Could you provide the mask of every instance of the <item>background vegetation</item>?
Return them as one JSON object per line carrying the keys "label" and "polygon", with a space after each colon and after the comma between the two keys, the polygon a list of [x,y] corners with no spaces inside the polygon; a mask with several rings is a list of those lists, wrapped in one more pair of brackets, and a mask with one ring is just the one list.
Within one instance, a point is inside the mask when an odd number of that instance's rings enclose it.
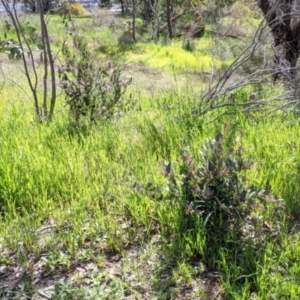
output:
{"label": "background vegetation", "polygon": [[[171,40],[163,33],[156,40],[137,14],[137,44],[132,41],[132,17],[101,10],[63,20],[57,14],[46,17],[56,68],[61,70],[56,108],[51,122],[41,122],[36,119],[31,95],[20,60],[9,60],[5,53],[1,54],[0,154],[0,295],[4,299],[297,299],[300,293],[299,179],[300,141],[299,115],[296,109],[289,111],[281,103],[272,110],[286,88],[282,82],[273,83],[271,76],[255,85],[237,87],[216,98],[215,103],[231,103],[202,113],[200,108],[207,98],[207,93],[216,84],[246,46],[250,44],[262,17],[249,6],[244,6],[243,14],[239,15],[241,3],[225,3],[221,9],[210,2],[203,9],[205,32],[197,38],[186,35]],[[228,87],[270,62],[271,51],[265,44],[228,79]],[[40,28],[37,16],[21,15],[23,30],[32,37],[31,46],[38,45]],[[249,110],[239,104],[273,98],[270,110]],[[14,28],[7,29],[8,18],[1,18],[0,26],[8,39],[16,39]],[[38,77],[42,78],[42,64],[38,48],[34,55]],[[122,87],[117,101],[114,93],[116,85]],[[75,72],[76,64],[81,67],[81,75]],[[96,108],[95,120],[89,117]],[[297,100],[297,93],[293,90],[293,100]],[[215,19],[215,11],[223,13]],[[76,117],[76,111],[80,116],[80,123]]]}

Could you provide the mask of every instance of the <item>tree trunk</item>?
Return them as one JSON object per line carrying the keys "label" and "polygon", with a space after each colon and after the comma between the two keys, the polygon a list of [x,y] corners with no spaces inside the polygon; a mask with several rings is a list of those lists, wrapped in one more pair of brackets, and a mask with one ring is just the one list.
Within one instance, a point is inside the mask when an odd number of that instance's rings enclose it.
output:
{"label": "tree trunk", "polygon": [[273,78],[277,81],[280,77],[286,80],[291,80],[295,78],[296,72],[296,66],[300,51],[300,28],[299,15],[300,11],[299,7],[298,0],[278,0],[274,3],[269,0],[257,0],[258,5],[262,11],[269,26],[274,40],[274,47],[275,57],[274,62],[275,64]]}
{"label": "tree trunk", "polygon": [[130,14],[129,6],[129,2],[128,1],[130,0],[125,0],[125,6],[124,4],[125,14],[128,15]]}
{"label": "tree trunk", "polygon": [[124,2],[124,0],[120,0],[121,5],[122,15],[125,15]]}
{"label": "tree trunk", "polygon": [[296,68],[297,62],[299,55],[300,50],[299,48],[299,44],[298,40],[294,38],[292,32],[287,31],[282,37],[281,35],[278,37],[274,36],[274,40],[275,60],[274,80],[276,80],[282,77],[289,80],[294,79],[296,75]]}
{"label": "tree trunk", "polygon": [[168,34],[169,39],[172,39],[173,35],[172,31],[171,16],[170,17],[171,13],[171,5],[170,0],[166,0],[166,7],[167,5],[166,13],[167,15],[166,16],[167,20]]}
{"label": "tree trunk", "polygon": [[134,42],[136,42],[136,27],[135,23],[136,13],[136,7],[135,0],[132,0],[132,7],[133,5],[132,12],[132,37]]}
{"label": "tree trunk", "polygon": [[143,16],[146,23],[148,26],[150,19],[149,12],[149,8],[148,1],[146,0],[144,0],[144,13],[143,11],[144,16]]}

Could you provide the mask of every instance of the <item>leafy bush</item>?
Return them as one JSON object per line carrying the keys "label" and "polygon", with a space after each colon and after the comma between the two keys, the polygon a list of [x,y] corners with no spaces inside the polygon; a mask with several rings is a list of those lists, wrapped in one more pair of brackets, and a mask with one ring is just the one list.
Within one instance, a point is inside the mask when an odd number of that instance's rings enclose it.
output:
{"label": "leafy bush", "polygon": [[[250,162],[243,159],[243,150],[241,146],[234,145],[227,147],[221,134],[217,134],[215,140],[208,140],[199,151],[199,156],[195,158],[187,150],[183,151],[180,163],[180,171],[177,175],[170,167],[170,163],[165,170],[165,174],[168,180],[169,199],[178,199],[182,204],[182,235],[189,231],[205,230],[207,241],[207,256],[211,255],[213,249],[218,248],[224,244],[229,250],[234,246],[235,251],[239,251],[236,245],[240,240],[248,240],[260,247],[264,244],[265,234],[262,229],[267,216],[266,211],[272,212],[272,220],[274,224],[270,227],[269,235],[271,236],[278,233],[284,210],[283,202],[271,195],[269,191],[252,186],[247,186],[246,169],[250,168]],[[248,228],[252,228],[251,233]]]}
{"label": "leafy bush", "polygon": [[199,153],[199,158],[194,158],[187,150],[183,150],[180,167],[180,174],[176,176],[171,173],[167,175],[170,177],[169,184],[169,188],[171,196],[182,197],[184,202],[183,208],[186,216],[197,215],[203,219],[204,225],[211,230],[216,230],[221,223],[223,227],[226,221],[233,225],[244,219],[249,211],[249,205],[252,205],[256,195],[255,191],[245,187],[245,179],[242,175],[242,171],[248,168],[248,164],[242,160],[242,153],[243,149],[240,147],[236,150],[232,148],[226,149],[223,145],[223,139],[222,135],[218,134],[215,140],[208,140]]}
{"label": "leafy bush", "polygon": [[[4,20],[4,24],[3,28],[5,41],[0,39],[0,53],[4,53],[8,54],[8,58],[11,60],[16,59],[21,59],[23,51],[23,49],[20,45],[18,41],[15,41],[7,36],[16,35],[16,30],[11,22]],[[41,39],[41,35],[40,35],[36,25],[28,21],[20,24],[20,29],[26,38],[30,45],[36,45],[39,49],[43,48]]]}
{"label": "leafy bush", "polygon": [[[268,233],[270,237],[278,233],[284,210],[283,202],[272,196],[268,189],[264,190],[254,186],[247,186],[246,170],[251,166],[250,162],[243,159],[243,148],[235,143],[228,147],[228,143],[221,134],[217,134],[216,138],[212,140],[207,140],[206,144],[201,147],[198,158],[194,156],[186,149],[182,152],[182,156],[173,163],[165,163],[164,174],[166,181],[163,185],[156,185],[152,182],[144,183],[137,181],[130,186],[138,193],[142,193],[152,199],[162,200],[172,204],[173,209],[179,212],[176,228],[176,238],[173,243],[175,253],[174,258],[188,250],[191,256],[202,254],[208,261],[208,265],[216,260],[216,256],[220,247],[224,247],[236,253],[243,250],[236,245],[246,245],[241,241],[248,241],[258,249],[262,248],[266,239],[266,233],[263,229],[265,220],[269,220],[268,214],[272,214],[272,224]],[[199,235],[206,240],[205,250],[199,249]],[[214,261],[210,260],[213,253]],[[169,255],[171,250],[167,249]]]}
{"label": "leafy bush", "polygon": [[67,103],[70,108],[70,112],[75,121],[76,125],[80,127],[87,121],[90,125],[100,120],[108,120],[118,113],[124,108],[125,102],[122,97],[130,81],[122,78],[121,69],[111,62],[105,62],[99,65],[88,49],[88,45],[84,37],[73,35],[73,51],[65,43],[62,51],[65,58],[65,65],[59,67],[59,77],[61,82],[61,86],[66,95]]}
{"label": "leafy bush", "polygon": [[19,45],[15,41],[11,39],[7,41],[4,41],[0,39],[0,53],[5,53],[7,54],[9,59],[12,60],[17,59],[21,59],[22,55],[22,50]]}

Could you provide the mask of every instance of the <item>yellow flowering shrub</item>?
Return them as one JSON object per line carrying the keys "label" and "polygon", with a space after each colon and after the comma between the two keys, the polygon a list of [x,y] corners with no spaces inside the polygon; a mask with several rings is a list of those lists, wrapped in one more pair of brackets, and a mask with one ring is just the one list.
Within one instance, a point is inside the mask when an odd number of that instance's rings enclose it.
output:
{"label": "yellow flowering shrub", "polygon": [[75,16],[86,15],[86,10],[81,4],[77,3],[72,3],[70,4],[69,5],[69,12],[70,14]]}

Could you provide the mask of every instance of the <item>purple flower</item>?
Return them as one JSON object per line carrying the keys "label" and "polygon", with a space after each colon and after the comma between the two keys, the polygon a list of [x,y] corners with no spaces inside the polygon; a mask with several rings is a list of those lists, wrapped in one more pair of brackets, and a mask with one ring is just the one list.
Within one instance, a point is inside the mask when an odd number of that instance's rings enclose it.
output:
{"label": "purple flower", "polygon": [[185,210],[186,214],[188,214],[194,212],[193,205],[192,203],[186,203],[185,206]]}

